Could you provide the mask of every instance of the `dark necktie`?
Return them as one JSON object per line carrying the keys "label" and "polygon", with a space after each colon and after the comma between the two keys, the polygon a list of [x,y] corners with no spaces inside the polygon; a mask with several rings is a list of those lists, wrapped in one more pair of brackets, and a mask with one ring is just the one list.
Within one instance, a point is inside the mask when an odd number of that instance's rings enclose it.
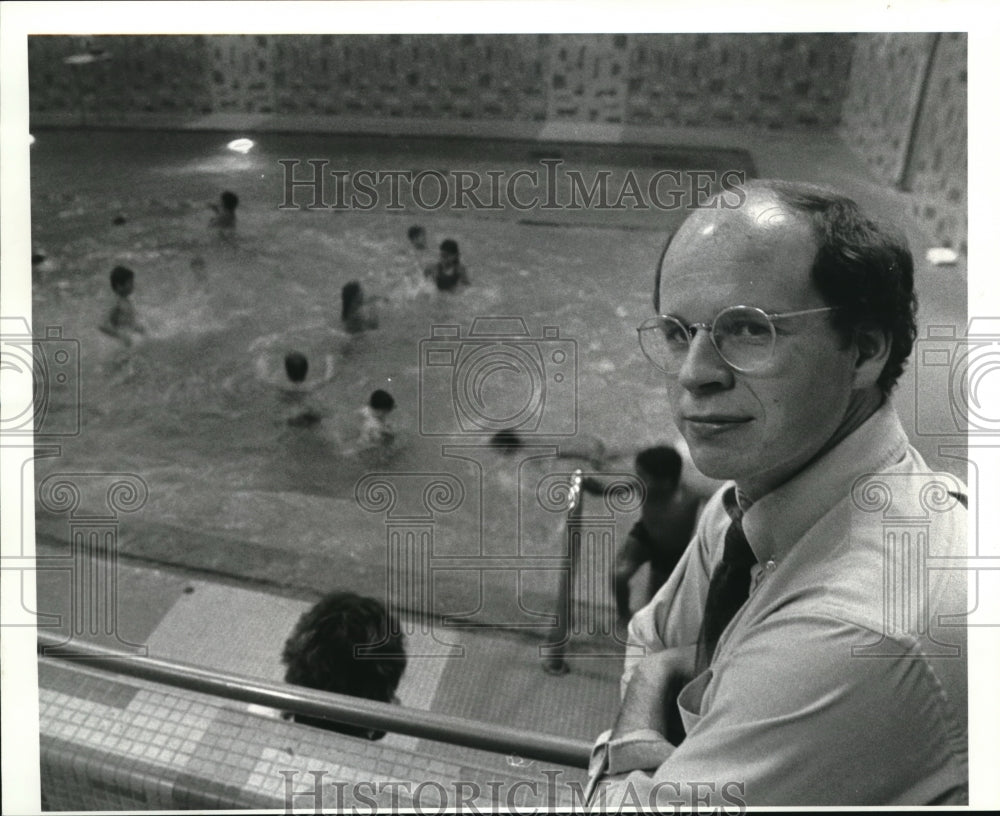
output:
{"label": "dark necktie", "polygon": [[749,595],[751,567],[756,563],[756,558],[742,529],[742,512],[736,499],[735,488],[731,488],[725,499],[726,510],[733,519],[725,535],[723,557],[711,576],[701,630],[698,643],[696,664],[699,671],[704,670],[710,663],[721,634],[738,610],[746,601]]}

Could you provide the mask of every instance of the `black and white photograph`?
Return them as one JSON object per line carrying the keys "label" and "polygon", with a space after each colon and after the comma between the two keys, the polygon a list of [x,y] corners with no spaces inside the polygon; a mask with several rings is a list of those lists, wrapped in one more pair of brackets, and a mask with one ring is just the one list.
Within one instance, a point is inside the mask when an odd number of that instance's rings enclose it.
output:
{"label": "black and white photograph", "polygon": [[1000,494],[1000,289],[993,279],[997,28],[982,2],[694,4],[360,0],[356,2],[4,2],[2,16],[0,382],[2,513],[3,812],[582,813],[792,808],[996,808],[1000,601],[995,497]]}

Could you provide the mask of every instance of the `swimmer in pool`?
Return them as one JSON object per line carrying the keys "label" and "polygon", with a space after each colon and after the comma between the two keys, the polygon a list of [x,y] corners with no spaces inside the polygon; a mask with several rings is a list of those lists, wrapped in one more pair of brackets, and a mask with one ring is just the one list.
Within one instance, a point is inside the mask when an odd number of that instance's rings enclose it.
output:
{"label": "swimmer in pool", "polygon": [[230,191],[224,191],[220,196],[220,204],[208,204],[215,213],[210,222],[210,226],[219,229],[223,235],[231,234],[236,228],[236,209],[239,203],[238,195]]}
{"label": "swimmer in pool", "polygon": [[378,316],[372,308],[372,304],[384,298],[374,297],[367,303],[361,284],[357,281],[351,281],[342,287],[341,297],[342,301],[342,309],[341,318],[344,329],[351,334],[357,334],[369,329],[378,328]]}
{"label": "swimmer in pool", "polygon": [[359,447],[364,448],[377,448],[384,449],[388,448],[394,443],[396,436],[395,431],[389,421],[389,416],[395,406],[395,400],[389,393],[379,388],[371,394],[367,405],[363,406],[359,413],[363,417],[359,437]]}
{"label": "swimmer in pool", "polygon": [[134,272],[129,268],[122,266],[117,266],[110,272],[110,281],[111,287],[117,297],[115,304],[111,308],[105,320],[99,327],[101,331],[119,340],[126,346],[132,346],[136,335],[145,334],[145,328],[138,322],[134,306],[129,298],[134,289]]}
{"label": "swimmer in pool", "polygon": [[470,282],[466,268],[460,261],[459,248],[457,242],[452,239],[445,239],[440,245],[440,258],[438,262],[426,268],[424,274],[426,278],[433,281],[439,291],[454,291],[460,286],[468,286]]}
{"label": "swimmer in pool", "polygon": [[418,250],[422,250],[426,249],[426,231],[421,225],[412,225],[407,232],[408,239],[413,247]]}
{"label": "swimmer in pool", "polygon": [[292,427],[303,428],[311,427],[319,423],[322,417],[321,413],[307,402],[307,397],[312,388],[305,383],[309,367],[308,360],[304,354],[296,351],[292,351],[286,355],[284,362],[285,369],[289,384],[281,389],[281,399],[286,407],[286,424]]}

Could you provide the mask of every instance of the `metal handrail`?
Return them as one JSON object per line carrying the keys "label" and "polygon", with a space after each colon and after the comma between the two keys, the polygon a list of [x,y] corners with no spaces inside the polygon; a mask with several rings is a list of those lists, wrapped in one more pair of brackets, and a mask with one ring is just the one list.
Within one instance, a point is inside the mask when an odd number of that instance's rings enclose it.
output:
{"label": "metal handrail", "polygon": [[107,671],[230,699],[272,707],[285,711],[457,745],[581,768],[588,768],[591,745],[584,741],[536,733],[526,733],[510,727],[333,693],[274,683],[270,681],[225,673],[186,663],[132,655],[77,641],[70,644],[53,634],[39,631],[37,635],[39,656],[69,660]]}

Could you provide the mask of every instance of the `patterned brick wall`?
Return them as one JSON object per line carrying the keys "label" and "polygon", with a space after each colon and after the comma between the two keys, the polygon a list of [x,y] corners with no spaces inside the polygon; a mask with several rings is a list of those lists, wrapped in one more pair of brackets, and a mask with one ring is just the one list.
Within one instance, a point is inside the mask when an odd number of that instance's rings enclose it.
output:
{"label": "patterned brick wall", "polygon": [[[126,113],[165,113],[202,114],[212,112],[213,101],[208,82],[206,36],[176,36],[166,37],[132,36],[97,37],[35,36],[29,38],[29,103],[31,112],[55,112],[78,113],[82,104],[93,121],[113,120]],[[85,54],[91,54],[96,59],[88,64],[69,65],[64,59]]]}
{"label": "patterned brick wall", "polygon": [[963,254],[967,252],[967,201],[968,179],[967,108],[967,38],[965,34],[948,33],[940,35],[927,84],[926,97],[917,125],[909,163],[904,178],[905,188],[914,191],[913,214],[924,222],[939,244],[959,249]]}
{"label": "patterned brick wall", "polygon": [[686,34],[648,35],[630,36],[628,120],[635,123],[692,126],[754,125],[777,129],[818,127],[826,130],[839,122],[853,48],[851,34]]}
{"label": "patterned brick wall", "polygon": [[[847,84],[852,35],[787,34],[783,35],[389,35],[219,36],[31,37],[29,43],[32,112],[78,112],[82,101],[91,121],[112,120],[121,113],[235,113],[336,115],[538,121],[562,120],[614,123],[682,125],[758,125],[773,128],[824,128],[837,124]],[[68,67],[62,59],[90,48],[105,48],[111,60]]]}
{"label": "patterned brick wall", "polygon": [[858,34],[851,70],[848,95],[844,102],[842,132],[850,145],[863,157],[870,168],[884,183],[895,184],[901,180],[907,147],[915,110],[934,35],[925,33]]}
{"label": "patterned brick wall", "polygon": [[858,34],[840,133],[851,148],[863,159],[879,180],[912,192],[911,214],[920,221],[939,244],[966,251],[967,213],[967,35],[959,33]]}
{"label": "patterned brick wall", "polygon": [[628,89],[629,39],[627,35],[596,36],[592,35],[557,35],[552,39],[547,119],[618,123],[625,122]]}

